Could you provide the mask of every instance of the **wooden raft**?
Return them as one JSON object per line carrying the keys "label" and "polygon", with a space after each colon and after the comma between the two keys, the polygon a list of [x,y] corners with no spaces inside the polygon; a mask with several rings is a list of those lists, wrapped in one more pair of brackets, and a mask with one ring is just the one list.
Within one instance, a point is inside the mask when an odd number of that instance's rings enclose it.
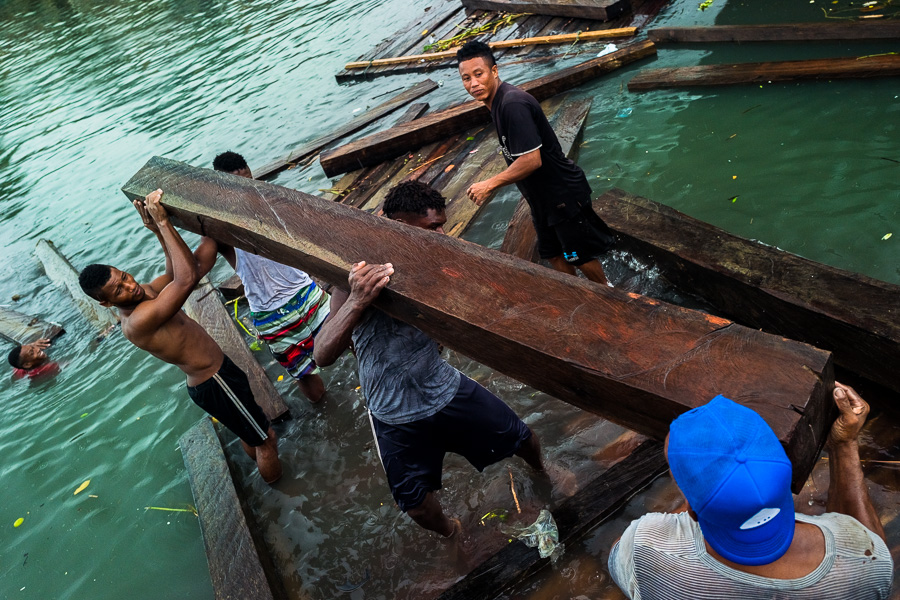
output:
{"label": "wooden raft", "polygon": [[593,207],[617,235],[617,248],[650,259],[672,283],[682,290],[702,297],[722,313],[745,325],[806,342],[833,352],[835,363],[900,393],[900,286],[821,264],[764,244],[737,236],[654,201],[613,189],[596,200]]}
{"label": "wooden raft", "polygon": [[802,80],[821,80],[855,78],[894,77],[900,75],[900,55],[883,54],[860,57],[713,65],[645,70],[628,82],[628,91],[641,91],[677,87],[692,87],[743,84],[755,84]]}
{"label": "wooden raft", "polygon": [[349,270],[354,262],[393,263],[396,274],[374,304],[392,316],[409,323],[458,352],[540,390],[637,431],[661,439],[673,418],[720,393],[757,411],[779,437],[794,465],[794,490],[799,490],[817,459],[833,417],[831,354],[811,346],[749,329],[720,318],[630,294],[559,273],[461,240],[412,227],[294,190],[154,157],[122,188],[129,198],[141,198],[157,187],[167,192],[162,201],[174,220],[186,229],[306,271],[338,287],[346,287]]}
{"label": "wooden raft", "polygon": [[859,40],[895,40],[900,38],[900,21],[871,21],[865,22],[814,23],[746,25],[721,25],[709,27],[672,27],[651,29],[647,33],[649,39],[657,44],[670,43],[750,42],[844,41]]}
{"label": "wooden raft", "polygon": [[47,339],[51,340],[65,332],[62,326],[6,308],[0,306],[0,337],[20,345],[30,344],[39,339]]}
{"label": "wooden raft", "polygon": [[209,417],[204,417],[201,421],[182,436],[179,441],[199,518],[200,527],[206,551],[211,580],[216,600],[287,600],[287,594],[253,518],[240,487],[235,481],[219,438]]}
{"label": "wooden raft", "polygon": [[541,15],[560,16],[591,19],[601,21],[607,21],[620,16],[630,9],[630,0],[462,0],[462,4],[469,9],[476,9],[517,13],[528,13]]}

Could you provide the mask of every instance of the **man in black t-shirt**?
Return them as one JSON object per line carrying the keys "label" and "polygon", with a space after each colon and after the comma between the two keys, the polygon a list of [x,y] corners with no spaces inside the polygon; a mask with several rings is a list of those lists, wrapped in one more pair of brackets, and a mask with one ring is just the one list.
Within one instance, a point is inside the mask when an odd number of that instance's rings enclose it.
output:
{"label": "man in black t-shirt", "polygon": [[464,86],[469,94],[486,105],[490,111],[508,168],[495,176],[470,186],[467,191],[469,198],[480,206],[498,188],[515,183],[529,204],[537,235],[539,256],[548,261],[557,270],[574,275],[576,266],[591,280],[603,284],[607,282],[602,266],[597,258],[611,247],[614,241],[610,230],[591,207],[591,189],[583,171],[563,154],[559,142],[539,104],[530,94],[500,80],[497,66],[489,46],[481,42],[468,42],[457,53],[458,67]]}

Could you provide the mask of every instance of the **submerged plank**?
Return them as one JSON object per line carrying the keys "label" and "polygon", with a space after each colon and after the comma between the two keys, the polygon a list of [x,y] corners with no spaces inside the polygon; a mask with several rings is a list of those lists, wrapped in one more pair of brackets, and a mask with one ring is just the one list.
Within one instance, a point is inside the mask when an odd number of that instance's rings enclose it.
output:
{"label": "submerged plank", "polygon": [[41,262],[48,277],[57,287],[66,289],[80,312],[97,331],[100,338],[104,337],[118,325],[118,316],[112,309],[101,306],[98,302],[85,294],[78,283],[78,273],[51,241],[42,239],[38,243],[35,250],[35,254]]}
{"label": "submerged plank", "polygon": [[122,189],[130,199],[142,197],[154,189],[165,189],[163,204],[182,227],[305,271],[329,283],[346,289],[349,270],[356,261],[393,264],[396,273],[374,304],[392,316],[412,324],[458,352],[569,403],[661,440],[673,418],[720,393],[756,410],[773,428],[794,464],[794,483],[801,487],[816,460],[833,417],[831,354],[811,346],[750,329],[720,318],[627,293],[553,271],[468,242],[416,228],[294,190],[154,157]]}
{"label": "submerged plank", "polygon": [[850,21],[835,23],[804,23],[782,24],[740,25],[720,25],[708,27],[671,27],[651,29],[647,32],[649,39],[655,43],[693,43],[726,42],[833,41],[896,39],[900,38],[900,22],[896,21],[867,22]]}
{"label": "submerged plank", "polygon": [[[559,531],[559,542],[568,545],[604,522],[633,497],[669,469],[659,441],[646,441],[625,458],[611,467],[552,512]],[[509,590],[549,564],[550,558],[540,559],[537,548],[528,548],[523,542],[516,540],[488,559],[439,596],[439,600],[467,600],[473,598],[492,600]]]}
{"label": "submerged plank", "polygon": [[51,340],[65,332],[62,326],[54,323],[44,321],[38,318],[0,306],[0,337],[20,345],[30,344],[39,339],[47,339]]}
{"label": "submerged plank", "polygon": [[886,77],[900,76],[900,55],[883,54],[859,57],[790,61],[727,64],[645,70],[628,82],[628,91],[640,91],[676,87],[688,87],[761,83],[783,81]]}
{"label": "submerged plank", "polygon": [[835,363],[891,389],[900,390],[900,286],[821,264],[764,244],[737,236],[654,201],[613,189],[594,202],[595,210],[617,234],[617,247],[652,260],[669,281],[684,291],[704,298],[724,314],[743,324],[802,341],[833,352]]}
{"label": "submerged plank", "polygon": [[250,350],[245,340],[244,334],[240,332],[225,308],[217,292],[208,279],[204,277],[189,297],[184,307],[185,312],[202,326],[219,345],[223,351],[248,377],[255,400],[263,409],[267,417],[271,420],[283,419],[288,416],[288,408],[263,369]]}
{"label": "submerged plank", "polygon": [[[352,170],[376,164],[399,156],[404,152],[414,150],[490,120],[490,113],[481,102],[472,101],[421,117],[423,118],[379,132],[323,153],[320,157],[320,162],[326,174],[330,177]],[[634,43],[612,53],[528,82],[519,86],[530,93],[539,101],[575,87],[620,67],[655,53],[655,46],[648,41]]]}
{"label": "submerged plank", "polygon": [[426,79],[377,106],[371,109],[330,133],[304,144],[284,158],[273,162],[259,169],[254,175],[258,179],[267,179],[286,169],[311,158],[327,145],[361,129],[380,118],[439,87],[433,80]]}
{"label": "submerged plank", "polygon": [[179,441],[199,518],[200,527],[205,546],[212,584],[216,600],[286,600],[287,595],[239,487],[235,482],[221,444],[209,417],[205,417],[181,437]]}
{"label": "submerged plank", "polygon": [[610,20],[624,14],[630,7],[630,0],[462,0],[462,4],[469,9],[477,9],[517,13],[527,13],[571,17],[604,21]]}

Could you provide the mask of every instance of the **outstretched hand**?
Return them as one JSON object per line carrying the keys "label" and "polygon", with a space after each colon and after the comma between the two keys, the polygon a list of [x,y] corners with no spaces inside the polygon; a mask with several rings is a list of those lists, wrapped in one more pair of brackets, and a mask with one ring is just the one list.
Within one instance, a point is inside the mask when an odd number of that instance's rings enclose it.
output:
{"label": "outstretched hand", "polygon": [[41,349],[47,348],[51,346],[51,341],[46,338],[41,338],[32,343],[33,345]]}
{"label": "outstretched hand", "polygon": [[869,413],[869,406],[852,387],[836,382],[833,396],[840,413],[833,425],[830,432],[828,442],[831,447],[856,441]]}
{"label": "outstretched hand", "polygon": [[160,225],[168,220],[168,214],[166,210],[160,203],[163,193],[161,189],[157,189],[146,196],[144,204],[144,208],[146,212],[151,218],[155,225]]}
{"label": "outstretched hand", "polygon": [[395,272],[390,263],[370,265],[363,261],[353,265],[349,274],[350,292],[347,302],[352,302],[361,307],[365,307],[371,304],[390,280],[390,276]]}

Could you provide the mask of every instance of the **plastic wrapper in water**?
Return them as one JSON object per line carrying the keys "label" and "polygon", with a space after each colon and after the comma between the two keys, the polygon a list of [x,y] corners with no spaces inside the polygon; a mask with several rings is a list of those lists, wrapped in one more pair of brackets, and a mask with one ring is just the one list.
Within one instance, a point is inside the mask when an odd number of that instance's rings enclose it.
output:
{"label": "plastic wrapper in water", "polygon": [[550,557],[553,563],[563,554],[564,545],[559,542],[559,535],[557,526],[550,512],[546,509],[542,509],[537,519],[533,524],[524,527],[520,526],[504,528],[504,532],[521,540],[529,547],[537,547],[541,558]]}

